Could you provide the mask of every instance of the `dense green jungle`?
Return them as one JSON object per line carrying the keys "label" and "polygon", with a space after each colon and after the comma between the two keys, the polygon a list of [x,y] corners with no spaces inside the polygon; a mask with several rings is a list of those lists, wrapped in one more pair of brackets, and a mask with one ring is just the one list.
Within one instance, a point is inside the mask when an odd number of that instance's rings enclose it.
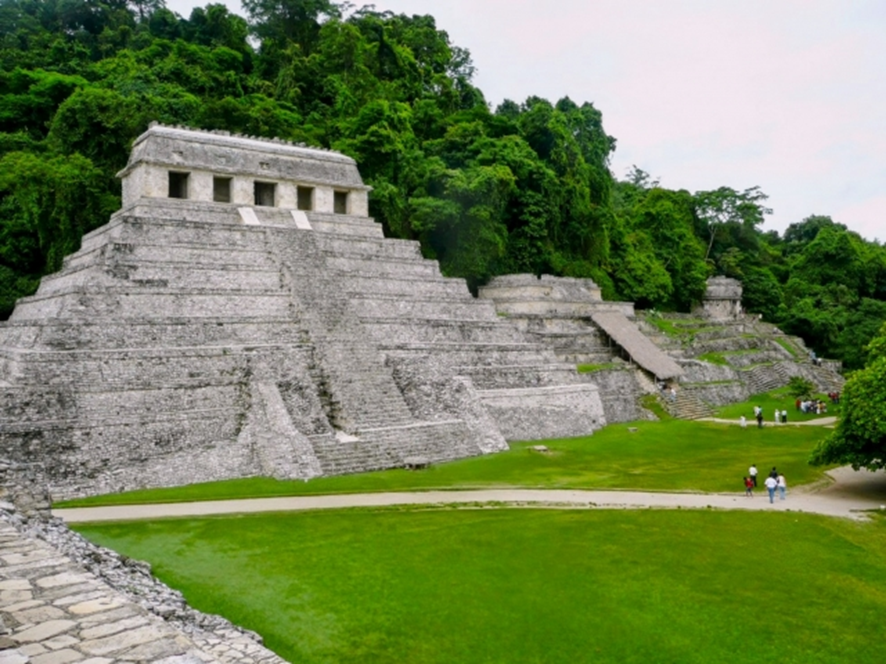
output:
{"label": "dense green jungle", "polygon": [[365,181],[372,186],[371,211],[389,236],[420,240],[425,256],[438,259],[445,275],[465,277],[473,288],[497,274],[527,272],[595,278],[607,298],[634,301],[639,307],[686,312],[704,294],[706,277],[720,273],[743,281],[745,307],[801,337],[822,356],[840,358],[849,370],[865,365],[865,346],[886,318],[886,246],[865,240],[828,216],[812,215],[791,225],[783,234],[763,230],[767,197],[761,189],[669,190],[637,166],[621,180],[608,167],[617,140],[604,131],[602,112],[589,103],[531,97],[521,102],[506,100],[493,110],[472,80],[474,70],[468,49],[453,45],[431,16],[408,16],[322,0],[243,0],[245,18],[231,13],[223,4],[209,4],[185,18],[171,12],[162,0],[0,0],[0,317],[8,317],[17,298],[34,292],[42,275],[58,270],[63,256],[77,250],[82,234],[103,224],[120,204],[120,186],[113,175],[127,162],[130,144],[153,121],[298,141],[337,150],[356,158]]}

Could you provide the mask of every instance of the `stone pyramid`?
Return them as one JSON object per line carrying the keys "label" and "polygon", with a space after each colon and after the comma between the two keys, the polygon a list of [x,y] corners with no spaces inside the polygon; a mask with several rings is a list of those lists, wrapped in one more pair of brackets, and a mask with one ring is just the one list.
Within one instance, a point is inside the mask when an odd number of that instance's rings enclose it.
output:
{"label": "stone pyramid", "polygon": [[136,142],[123,179],[123,205],[108,224],[85,236],[80,250],[65,259],[62,271],[44,278],[36,294],[19,301],[9,321],[0,325],[0,457],[40,464],[57,498],[259,475],[298,479],[402,466],[412,457],[441,461],[507,449],[507,440],[589,434],[606,423],[597,388],[542,345],[528,342],[519,329],[496,314],[493,303],[472,298],[463,280],[442,277],[436,262],[422,258],[417,242],[384,238],[381,227],[368,217],[368,192],[353,160],[337,153],[223,133],[153,125]]}

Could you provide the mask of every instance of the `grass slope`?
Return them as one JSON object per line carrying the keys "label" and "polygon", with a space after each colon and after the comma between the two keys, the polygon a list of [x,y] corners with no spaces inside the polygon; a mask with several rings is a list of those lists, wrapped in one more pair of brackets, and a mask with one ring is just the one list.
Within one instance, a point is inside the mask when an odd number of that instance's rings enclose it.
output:
{"label": "grass slope", "polygon": [[774,465],[784,472],[792,487],[819,479],[822,471],[807,464],[810,451],[826,431],[817,427],[741,428],[736,426],[675,420],[657,422],[639,422],[628,425],[612,425],[589,437],[544,441],[551,453],[543,454],[531,450],[538,442],[513,444],[507,452],[438,465],[422,471],[393,470],[345,476],[320,478],[305,482],[255,478],[193,485],[168,489],[143,490],[64,502],[57,506],[78,506],[212,500],[250,497],[387,491],[508,487],[539,488],[624,488],[659,490],[741,491],[741,479],[752,462],[762,470]]}
{"label": "grass slope", "polygon": [[152,563],[157,576],[181,590],[194,607],[220,614],[265,636],[266,644],[289,661],[310,663],[389,662],[431,663],[478,662],[712,663],[751,660],[783,664],[872,663],[886,662],[886,642],[882,638],[882,618],[886,610],[886,522],[862,524],[801,514],[688,511],[611,512],[538,510],[392,511],[349,510],[336,512],[276,514],[78,527],[91,540]]}
{"label": "grass slope", "polygon": [[827,414],[819,415],[812,413],[804,413],[796,408],[795,397],[791,396],[787,388],[780,388],[770,392],[754,395],[747,402],[727,405],[716,410],[716,417],[732,419],[737,419],[744,414],[750,423],[754,417],[753,409],[756,404],[763,408],[764,420],[769,423],[773,422],[775,409],[788,411],[788,422],[808,421],[815,419],[840,414],[840,404],[832,404],[825,394],[816,394],[816,398],[823,400],[827,403]]}

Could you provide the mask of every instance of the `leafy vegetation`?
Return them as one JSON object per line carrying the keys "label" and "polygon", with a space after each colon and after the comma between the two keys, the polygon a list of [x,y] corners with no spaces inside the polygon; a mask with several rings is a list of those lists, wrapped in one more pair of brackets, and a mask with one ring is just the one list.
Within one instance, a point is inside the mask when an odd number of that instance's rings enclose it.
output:
{"label": "leafy vegetation", "polygon": [[790,226],[783,236],[760,230],[767,213],[766,196],[757,186],[740,191],[725,186],[709,191],[668,190],[638,167],[618,181],[607,167],[617,141],[605,131],[600,109],[565,98],[554,102],[533,96],[519,103],[507,100],[492,110],[474,83],[470,52],[452,42],[431,16],[406,16],[322,0],[245,0],[243,18],[217,3],[194,9],[188,18],[173,14],[162,0],[0,0],[0,316],[8,316],[16,298],[33,292],[41,275],[58,269],[61,256],[75,249],[81,234],[103,223],[120,201],[114,173],[125,164],[131,142],[152,120],[295,140],[340,150],[356,158],[366,182],[374,187],[369,207],[388,235],[419,240],[425,255],[439,260],[444,274],[466,278],[472,288],[496,274],[523,272],[595,278],[607,298],[634,301],[641,307],[686,311],[703,295],[706,277],[717,272],[743,281],[745,307],[806,340],[822,356],[841,358],[849,368],[860,368],[867,360],[863,349],[886,318],[886,248],[866,241],[828,217],[812,216]]}
{"label": "leafy vegetation", "polygon": [[705,361],[710,363],[724,366],[729,364],[723,352],[708,352],[698,356],[697,359]]}
{"label": "leafy vegetation", "polygon": [[813,383],[809,380],[800,376],[792,376],[789,381],[787,388],[788,394],[796,399],[807,399],[813,394],[815,387]]}
{"label": "leafy vegetation", "polygon": [[886,644],[879,635],[886,606],[886,522],[860,523],[796,513],[755,513],[707,511],[483,510],[406,510],[400,509],[294,513],[78,526],[79,531],[97,543],[152,564],[155,575],[182,591],[191,605],[261,633],[267,645],[291,662],[671,662],[690,663],[729,662],[752,647],[754,658],[766,661],[878,664],[886,659]]}
{"label": "leafy vegetation", "polygon": [[784,338],[777,337],[773,340],[791,355],[796,359],[799,355],[798,351],[794,344]]}
{"label": "leafy vegetation", "polygon": [[67,501],[56,506],[76,506],[170,502],[272,496],[416,490],[520,487],[527,488],[624,488],[654,490],[740,491],[740,478],[750,463],[779,466],[794,486],[819,480],[823,471],[807,465],[808,453],[825,434],[820,427],[789,427],[746,430],[730,425],[670,419],[611,425],[589,437],[543,441],[549,452],[541,454],[533,449],[540,441],[512,444],[510,451],[437,465],[421,471],[393,470],[345,476],[316,478],[308,482],[254,478],[165,489],[153,489]]}
{"label": "leafy vegetation", "polygon": [[617,368],[622,365],[615,363],[603,363],[599,364],[578,364],[576,368],[578,373],[592,373]]}
{"label": "leafy vegetation", "polygon": [[875,470],[886,467],[886,380],[886,322],[868,348],[870,361],[864,369],[854,373],[847,382],[841,397],[843,415],[834,432],[817,447],[812,456],[812,463],[817,465],[839,463],[852,465],[856,470],[862,467]]}

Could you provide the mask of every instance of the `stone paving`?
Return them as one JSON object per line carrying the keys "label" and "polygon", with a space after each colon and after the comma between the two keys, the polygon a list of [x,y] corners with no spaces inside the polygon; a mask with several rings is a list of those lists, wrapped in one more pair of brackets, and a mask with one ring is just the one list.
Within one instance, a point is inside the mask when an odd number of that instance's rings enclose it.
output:
{"label": "stone paving", "polygon": [[[0,504],[0,664],[112,664],[116,662],[142,662],[156,664],[285,664],[283,660],[246,633],[220,618],[212,616],[222,627],[212,632],[197,628],[183,629],[168,622],[60,553],[58,549],[26,532],[29,520],[15,513],[10,504]],[[95,555],[102,558],[98,547],[93,547]],[[161,585],[155,578],[150,583]]]}

